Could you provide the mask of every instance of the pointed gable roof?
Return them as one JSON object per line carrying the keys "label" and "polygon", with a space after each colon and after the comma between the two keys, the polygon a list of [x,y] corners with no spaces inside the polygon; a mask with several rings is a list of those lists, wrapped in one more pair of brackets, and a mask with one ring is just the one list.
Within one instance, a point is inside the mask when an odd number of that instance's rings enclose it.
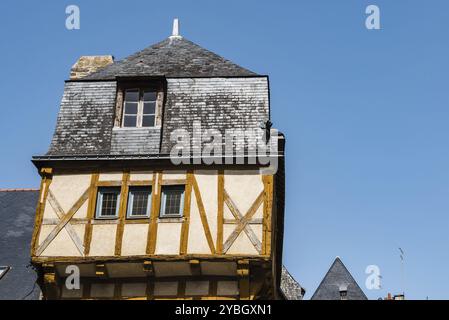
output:
{"label": "pointed gable roof", "polygon": [[109,80],[121,77],[155,76],[176,77],[234,77],[257,76],[256,74],[227,60],[216,54],[203,48],[196,44],[184,38],[180,37],[175,38],[170,37],[139,52],[127,57],[81,79],[90,80]]}
{"label": "pointed gable roof", "polygon": [[347,290],[347,300],[367,300],[366,296],[350,273],[343,263],[339,257],[337,257],[330,268],[310,300],[340,300],[340,290]]}

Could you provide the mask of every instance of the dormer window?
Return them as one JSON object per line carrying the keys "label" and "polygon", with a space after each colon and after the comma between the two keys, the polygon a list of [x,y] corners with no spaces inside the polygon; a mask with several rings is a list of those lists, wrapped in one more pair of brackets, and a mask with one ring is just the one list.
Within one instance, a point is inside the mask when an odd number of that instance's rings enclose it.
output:
{"label": "dormer window", "polygon": [[155,127],[157,94],[154,90],[148,89],[127,89],[125,92],[125,97],[124,102],[122,127]]}
{"label": "dormer window", "polygon": [[148,79],[136,80],[120,79],[118,82],[116,108],[115,127],[128,129],[137,128],[153,128],[161,126],[164,95],[166,88],[165,82],[161,80]]}

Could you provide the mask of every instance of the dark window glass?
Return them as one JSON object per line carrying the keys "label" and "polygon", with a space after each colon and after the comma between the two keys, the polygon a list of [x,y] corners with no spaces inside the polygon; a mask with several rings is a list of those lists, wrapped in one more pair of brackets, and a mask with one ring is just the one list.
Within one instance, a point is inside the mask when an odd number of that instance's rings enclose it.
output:
{"label": "dark window glass", "polygon": [[97,217],[100,218],[116,217],[118,213],[118,204],[120,193],[120,188],[102,188],[98,190],[97,203]]}
{"label": "dark window glass", "polygon": [[122,127],[154,127],[155,125],[156,102],[157,98],[157,92],[152,91],[148,90],[138,89],[133,89],[125,91],[125,98],[123,108],[123,118]]}
{"label": "dark window glass", "polygon": [[143,116],[142,121],[142,127],[150,127],[154,126],[155,117],[154,115],[148,116],[144,115],[146,116]]}
{"label": "dark window glass", "polygon": [[156,101],[157,97],[156,92],[149,91],[145,91],[143,97],[143,99],[145,102],[150,101]]}
{"label": "dark window glass", "polygon": [[138,104],[136,103],[125,103],[125,114],[130,115],[130,114],[137,115],[138,111]]}
{"label": "dark window glass", "polygon": [[123,126],[126,127],[136,127],[137,120],[137,116],[131,116],[125,115],[124,118],[124,122]]}
{"label": "dark window glass", "polygon": [[125,96],[125,101],[128,102],[138,102],[139,100],[139,90],[127,90]]}
{"label": "dark window glass", "polygon": [[154,102],[145,102],[144,105],[143,114],[155,114],[156,103]]}
{"label": "dark window glass", "polygon": [[162,210],[162,216],[178,216],[182,215],[182,209],[184,193],[184,186],[165,186],[162,191],[163,193],[163,201],[164,201]]}
{"label": "dark window glass", "polygon": [[128,217],[139,216],[149,216],[149,208],[151,193],[151,187],[130,187],[128,202],[129,200],[128,209]]}

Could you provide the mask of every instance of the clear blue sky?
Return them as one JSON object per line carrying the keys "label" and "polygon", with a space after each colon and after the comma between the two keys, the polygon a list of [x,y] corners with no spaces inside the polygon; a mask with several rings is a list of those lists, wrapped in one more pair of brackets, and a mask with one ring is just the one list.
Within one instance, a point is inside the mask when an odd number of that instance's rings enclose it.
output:
{"label": "clear blue sky", "polygon": [[[370,0],[320,0],[271,2],[253,1],[75,1],[4,1],[0,2],[0,90],[1,94],[0,141],[0,188],[38,187],[38,176],[30,161],[32,155],[46,153],[53,132],[65,80],[73,63],[82,55],[112,54],[119,59],[165,38],[171,31],[172,18],[180,17],[181,35],[247,68],[270,76],[272,116],[273,123],[287,136],[287,182],[284,260],[290,271],[307,290],[307,299],[311,296],[335,257],[340,256],[369,297],[373,299],[401,291],[399,247],[406,249],[405,289],[409,299],[449,298],[449,278],[447,270],[449,263],[449,80],[449,3],[445,0]],[[366,265],[379,265],[383,278],[381,291],[369,291],[364,286]],[[65,30],[65,6],[76,3],[81,8],[81,31]],[[380,6],[382,31],[365,30],[365,9],[370,3]]]}

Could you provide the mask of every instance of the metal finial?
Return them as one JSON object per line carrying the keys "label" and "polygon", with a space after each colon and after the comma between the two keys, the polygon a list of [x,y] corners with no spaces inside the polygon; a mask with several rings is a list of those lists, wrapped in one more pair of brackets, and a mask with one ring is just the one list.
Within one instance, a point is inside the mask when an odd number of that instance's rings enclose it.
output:
{"label": "metal finial", "polygon": [[182,38],[179,34],[179,22],[178,18],[175,18],[173,22],[173,26],[172,35],[170,37],[171,39],[176,38]]}

